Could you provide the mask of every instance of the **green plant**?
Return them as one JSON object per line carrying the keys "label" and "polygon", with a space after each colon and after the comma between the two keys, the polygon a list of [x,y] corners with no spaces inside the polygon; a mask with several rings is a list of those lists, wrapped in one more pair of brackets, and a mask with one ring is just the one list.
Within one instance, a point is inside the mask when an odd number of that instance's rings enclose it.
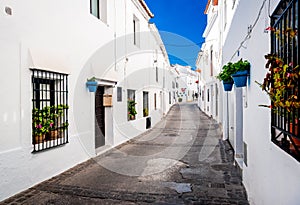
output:
{"label": "green plant", "polygon": [[227,64],[223,66],[222,71],[215,77],[221,81],[228,82],[233,82],[233,80],[231,76],[235,71],[235,68],[234,68],[232,63],[231,62],[227,63]]}
{"label": "green plant", "polygon": [[243,61],[241,58],[240,60],[233,64],[234,70],[235,70],[234,74],[235,73],[239,71],[250,71],[250,63],[246,60]]}
{"label": "green plant", "polygon": [[282,59],[273,54],[269,54],[264,56],[267,61],[266,66],[268,70],[262,84],[256,81],[264,92],[265,92],[269,95],[271,102],[272,100],[272,105],[259,105],[261,106],[273,108],[272,106],[277,107],[285,108],[289,112],[291,112],[293,108],[300,108],[300,102],[297,95],[298,91],[299,76],[300,74],[299,65],[293,67],[293,63],[286,64]]}
{"label": "green plant", "polygon": [[56,106],[47,106],[41,109],[34,108],[32,111],[32,116],[33,134],[36,135],[40,136],[44,134],[46,134],[53,130],[57,129],[59,127],[63,128],[61,129],[65,129],[67,128],[69,124],[67,122],[60,124],[59,119],[63,116],[64,112],[64,110],[69,108],[68,105],[61,105],[63,104]]}
{"label": "green plant", "polygon": [[143,116],[145,117],[149,115],[149,113],[148,108],[144,108],[143,111]]}
{"label": "green plant", "polygon": [[134,118],[137,113],[136,110],[135,105],[137,104],[134,100],[130,100],[129,98],[128,103],[128,115],[129,119]]}
{"label": "green plant", "polygon": [[96,82],[97,81],[96,77],[92,77],[92,78],[86,80],[89,82]]}
{"label": "green plant", "polygon": [[182,102],[182,98],[178,98],[178,102]]}

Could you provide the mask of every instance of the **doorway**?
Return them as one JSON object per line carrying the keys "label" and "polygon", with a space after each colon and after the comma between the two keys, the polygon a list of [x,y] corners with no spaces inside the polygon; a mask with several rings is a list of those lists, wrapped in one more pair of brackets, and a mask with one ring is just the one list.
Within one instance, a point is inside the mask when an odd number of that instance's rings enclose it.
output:
{"label": "doorway", "polygon": [[103,105],[104,86],[98,86],[95,96],[95,148],[101,147],[101,146],[105,145],[105,108]]}

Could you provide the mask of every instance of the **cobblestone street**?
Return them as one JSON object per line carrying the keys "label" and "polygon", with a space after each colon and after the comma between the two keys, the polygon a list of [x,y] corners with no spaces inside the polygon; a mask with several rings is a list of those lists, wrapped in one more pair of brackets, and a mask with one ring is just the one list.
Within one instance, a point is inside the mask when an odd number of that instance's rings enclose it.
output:
{"label": "cobblestone street", "polygon": [[51,179],[37,185],[2,202],[1,204],[63,204],[179,204],[248,204],[246,193],[237,170],[233,163],[233,152],[227,141],[221,140],[222,136],[221,129],[217,123],[202,113],[194,103],[184,103],[173,106],[167,116],[157,125],[145,133],[105,153],[87,161]]}

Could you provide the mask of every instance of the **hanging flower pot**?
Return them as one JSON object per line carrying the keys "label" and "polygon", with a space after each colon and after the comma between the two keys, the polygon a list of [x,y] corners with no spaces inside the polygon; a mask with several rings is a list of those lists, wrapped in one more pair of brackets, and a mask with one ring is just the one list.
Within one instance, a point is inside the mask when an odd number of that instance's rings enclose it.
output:
{"label": "hanging flower pot", "polygon": [[89,92],[96,92],[98,84],[96,80],[95,81],[95,77],[92,78],[87,80],[86,85],[89,90]]}
{"label": "hanging flower pot", "polygon": [[223,83],[224,91],[231,91],[233,86],[233,81],[227,81],[229,82],[222,81]]}
{"label": "hanging flower pot", "polygon": [[249,72],[246,70],[242,71],[238,71],[234,74],[231,75],[234,81],[235,86],[238,87],[245,87],[247,83],[247,77]]}

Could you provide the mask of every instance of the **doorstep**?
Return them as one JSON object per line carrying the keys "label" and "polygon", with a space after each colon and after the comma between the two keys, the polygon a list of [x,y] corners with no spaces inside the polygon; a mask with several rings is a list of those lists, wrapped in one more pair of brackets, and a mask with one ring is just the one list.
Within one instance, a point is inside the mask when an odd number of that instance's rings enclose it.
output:
{"label": "doorstep", "polygon": [[235,157],[235,164],[236,166],[240,177],[242,177],[243,167],[243,165],[244,159],[242,154],[236,154]]}

